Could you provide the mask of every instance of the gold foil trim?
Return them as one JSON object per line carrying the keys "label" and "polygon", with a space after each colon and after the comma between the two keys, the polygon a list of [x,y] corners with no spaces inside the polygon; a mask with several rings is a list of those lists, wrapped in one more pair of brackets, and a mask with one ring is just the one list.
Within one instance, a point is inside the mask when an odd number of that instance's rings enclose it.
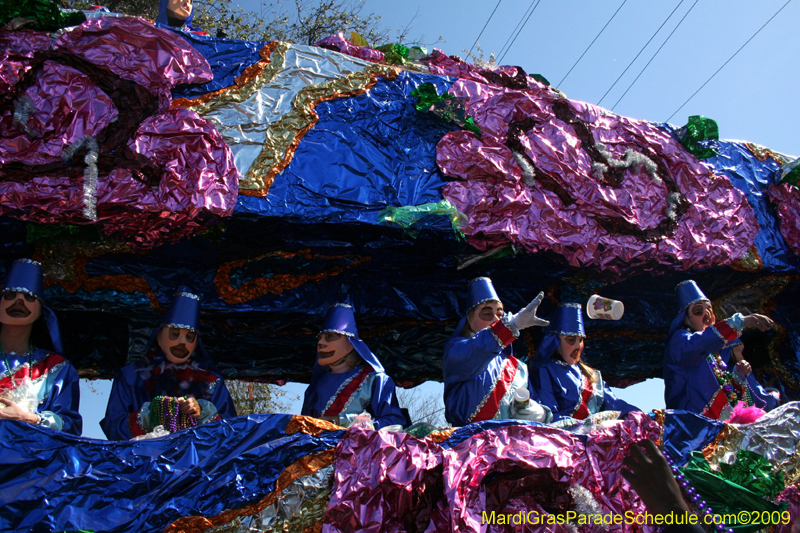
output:
{"label": "gold foil trim", "polygon": [[282,491],[297,478],[313,473],[332,464],[334,459],[334,450],[330,449],[320,453],[304,456],[287,467],[280,475],[275,485],[275,489],[255,504],[241,508],[229,510],[212,517],[189,516],[180,518],[165,528],[164,533],[200,533],[210,528],[225,525],[239,517],[255,514],[272,504],[278,495]]}
{"label": "gold foil trim", "polygon": [[309,416],[299,415],[293,415],[286,427],[285,434],[290,435],[301,432],[309,435],[318,436],[324,431],[334,431],[344,429],[334,423]]}
{"label": "gold foil trim", "polygon": [[715,439],[704,448],[702,452],[704,457],[709,462],[714,455],[720,443],[728,436],[729,432],[729,424],[725,424],[720,432]]}
{"label": "gold foil trim", "polygon": [[763,269],[763,263],[755,245],[752,245],[745,255],[736,262],[731,265],[731,269],[739,271],[757,272]]}
{"label": "gold foil trim", "polygon": [[323,102],[341,98],[356,96],[367,92],[377,81],[378,75],[392,80],[398,74],[399,70],[382,65],[371,64],[363,70],[344,77],[301,89],[294,98],[293,110],[271,125],[266,133],[266,138],[261,152],[240,181],[239,192],[245,195],[263,197],[267,195],[276,175],[286,168],[290,163],[297,147],[304,136],[317,122],[319,118],[315,110],[316,106]]}
{"label": "gold foil trim", "polygon": [[[310,282],[316,283],[326,278],[338,275],[347,270],[370,261],[371,257],[348,255],[336,255],[332,256],[312,253],[309,248],[295,252],[278,252],[260,256],[254,259],[234,261],[222,264],[217,270],[214,280],[215,289],[222,300],[228,304],[238,304],[253,300],[268,294],[280,294]],[[238,288],[234,288],[231,284],[230,277],[232,271],[252,261],[256,261],[269,257],[275,257],[292,258],[297,256],[307,259],[324,259],[333,260],[347,258],[356,258],[351,264],[343,266],[336,266],[322,272],[310,274],[275,274],[269,277],[260,277],[248,281]]]}
{"label": "gold foil trim", "polygon": [[273,41],[264,46],[258,53],[263,59],[246,68],[244,72],[234,80],[234,85],[205,94],[193,99],[181,98],[174,100],[172,104],[175,107],[181,107],[193,110],[199,114],[203,115],[216,108],[233,102],[240,103],[251,97],[253,92],[272,80],[284,68],[285,54],[289,46],[286,42]]}
{"label": "gold foil trim", "polygon": [[786,164],[786,160],[781,155],[777,154],[768,148],[749,142],[745,142],[744,145],[759,161],[766,161],[767,158],[771,158],[780,165]]}
{"label": "gold foil trim", "polygon": [[455,428],[449,428],[444,430],[436,431],[432,432],[425,437],[425,438],[430,440],[436,443],[441,443],[448,439],[452,434],[455,430]]}

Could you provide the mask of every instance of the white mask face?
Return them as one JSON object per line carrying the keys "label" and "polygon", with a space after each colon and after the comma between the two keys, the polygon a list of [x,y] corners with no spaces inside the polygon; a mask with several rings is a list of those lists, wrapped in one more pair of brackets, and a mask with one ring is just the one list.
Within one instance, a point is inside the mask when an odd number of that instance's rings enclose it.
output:
{"label": "white mask face", "polygon": [[191,15],[193,7],[193,0],[167,0],[166,10],[174,17],[182,20],[186,20]]}
{"label": "white mask face", "polygon": [[157,336],[158,345],[162,350],[168,361],[177,364],[186,362],[190,358],[196,347],[198,340],[198,336],[196,332],[183,328],[167,327],[163,327],[159,332]]}
{"label": "white mask face", "polygon": [[687,309],[685,321],[692,331],[697,332],[704,331],[709,326],[715,323],[716,320],[712,305],[708,302],[703,302],[702,301],[694,304]]}
{"label": "white mask face", "polygon": [[473,332],[478,332],[492,325],[501,319],[504,314],[503,304],[495,301],[490,301],[479,305],[469,313],[468,320],[468,325]]}
{"label": "white mask face", "polygon": [[27,325],[31,324],[41,316],[42,310],[42,305],[40,300],[26,293],[20,292],[6,292],[0,299],[0,323],[10,325]]}

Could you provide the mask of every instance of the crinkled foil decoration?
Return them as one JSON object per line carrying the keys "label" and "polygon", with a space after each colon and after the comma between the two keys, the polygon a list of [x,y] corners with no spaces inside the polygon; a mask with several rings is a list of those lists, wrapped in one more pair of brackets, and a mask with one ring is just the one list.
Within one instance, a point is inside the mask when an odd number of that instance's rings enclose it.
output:
{"label": "crinkled foil decoration", "polygon": [[242,194],[253,196],[266,196],[276,175],[290,163],[295,150],[306,132],[313,127],[317,119],[314,109],[320,102],[357,95],[367,91],[375,82],[376,76],[392,77],[397,74],[397,69],[368,62],[319,48],[281,43],[271,50],[268,64],[251,73],[253,77],[243,81],[240,86],[222,91],[213,99],[202,98],[197,101],[181,101],[181,105],[190,106],[216,125],[233,150],[235,163],[243,175],[239,186]]}
{"label": "crinkled foil decoration", "polygon": [[435,55],[430,60],[430,68],[452,76],[457,71],[460,77],[447,92],[467,99],[467,111],[480,127],[482,138],[462,130],[445,135],[437,146],[437,164],[446,175],[459,179],[444,186],[443,195],[471,219],[465,232],[470,243],[483,251],[510,242],[533,252],[548,250],[563,256],[572,267],[591,267],[620,274],[660,265],[682,271],[730,264],[745,255],[760,229],[744,194],[697,159],[656,124],[615,115],[600,107],[559,97],[551,89],[529,77],[527,87],[516,89],[490,84],[472,66]]}
{"label": "crinkled foil decoration", "polygon": [[382,63],[384,59],[384,53],[378,50],[373,49],[367,46],[360,46],[352,43],[344,37],[343,33],[339,33],[328,37],[316,43],[316,45],[325,48],[338,51],[347,55],[375,63]]}
{"label": "crinkled foil decoration", "polygon": [[[169,88],[176,84],[210,79],[210,70],[204,59],[172,32],[156,28],[138,19],[110,17],[92,20],[56,40],[55,51],[42,51],[46,60],[25,75],[35,77],[23,94],[30,101],[30,110],[16,112],[18,125],[6,120],[0,132],[0,213],[39,223],[82,223],[96,215],[102,233],[141,248],[176,241],[201,229],[215,216],[231,216],[237,198],[238,176],[230,150],[212,124],[188,109],[169,109]],[[0,72],[7,86],[23,83],[13,71],[43,44],[35,35],[26,41],[3,36],[3,40],[14,48],[4,56]],[[68,149],[88,136],[95,138],[99,146],[96,162],[90,146],[73,153]],[[14,114],[14,102],[0,100],[0,117]]]}
{"label": "crinkled foil decoration", "polygon": [[798,188],[786,183],[773,184],[768,190],[767,188],[767,195],[776,208],[778,218],[780,222],[780,232],[786,242],[794,253],[800,255],[800,215],[800,191]]}
{"label": "crinkled foil decoration", "polygon": [[791,402],[774,409],[752,424],[730,425],[729,435],[719,443],[711,456],[706,458],[715,470],[722,463],[731,463],[738,450],[748,450],[762,455],[784,473],[787,486],[800,481],[800,424],[800,402]]}
{"label": "crinkled foil decoration", "polygon": [[[349,430],[336,449],[333,492],[323,528],[324,532],[370,531],[485,531],[484,514],[559,514],[569,510],[591,510],[604,513],[644,512],[644,506],[619,473],[628,445],[643,438],[656,439],[660,433],[658,425],[642,413],[635,413],[611,427],[580,437],[555,428],[527,423],[502,426],[503,422],[462,428],[470,436],[447,449],[428,438],[420,439],[408,435]],[[514,531],[542,531],[541,524],[514,525]],[[614,531],[634,531],[630,525]]]}

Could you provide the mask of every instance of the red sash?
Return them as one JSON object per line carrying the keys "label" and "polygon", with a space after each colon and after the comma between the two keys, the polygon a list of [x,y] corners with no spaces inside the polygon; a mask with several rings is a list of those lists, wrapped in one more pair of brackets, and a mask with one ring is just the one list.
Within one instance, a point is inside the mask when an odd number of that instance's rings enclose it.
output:
{"label": "red sash", "polygon": [[723,409],[729,403],[726,395],[723,389],[719,388],[708,405],[701,414],[706,417],[717,420],[720,416]]}
{"label": "red sash", "polygon": [[[35,380],[45,375],[55,366],[65,361],[63,357],[54,353],[49,353],[40,360],[33,360],[33,366],[31,368],[24,364],[11,376],[7,376],[0,380],[0,394],[12,390],[17,387],[15,384],[26,378],[30,378],[31,380]],[[12,369],[6,369],[9,371]]]}
{"label": "red sash", "polygon": [[475,422],[493,419],[499,408],[499,404],[501,400],[506,394],[515,377],[519,362],[513,355],[509,355],[504,365],[503,370],[495,387],[480,410],[469,422]]}
{"label": "red sash", "polygon": [[582,380],[581,403],[572,416],[574,418],[580,420],[587,418],[590,414],[588,407],[588,402],[593,393],[593,389],[591,381],[586,377],[588,376],[582,374]]}
{"label": "red sash", "polygon": [[328,409],[321,416],[338,416],[347,404],[352,394],[358,390],[368,375],[373,372],[372,367],[365,363],[360,373],[353,378],[339,393]]}

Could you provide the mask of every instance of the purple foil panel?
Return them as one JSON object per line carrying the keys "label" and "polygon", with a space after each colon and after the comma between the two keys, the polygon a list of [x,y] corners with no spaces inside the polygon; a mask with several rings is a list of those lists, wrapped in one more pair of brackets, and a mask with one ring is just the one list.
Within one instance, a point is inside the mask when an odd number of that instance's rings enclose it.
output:
{"label": "purple foil panel", "polygon": [[31,60],[35,52],[49,49],[52,41],[48,33],[24,30],[16,31],[6,31],[0,30],[0,95],[8,94],[10,89],[29,68]]}
{"label": "purple foil panel", "polygon": [[334,466],[334,487],[324,520],[323,532],[372,532],[425,530],[433,514],[438,516],[438,522],[446,522],[446,513],[442,512],[443,501],[441,469],[442,457],[439,445],[430,441],[417,439],[407,434],[352,429],[348,431],[346,437],[337,445]]}
{"label": "purple foil panel", "polygon": [[50,61],[45,61],[33,85],[25,91],[26,100],[31,107],[23,130],[14,123],[13,113],[8,112],[0,116],[0,164],[16,161],[32,165],[38,165],[60,161],[61,155],[65,149],[86,135],[95,136],[118,118],[118,113],[109,97],[93,83],[89,77],[73,68]]}
{"label": "purple foil panel", "polygon": [[[24,93],[0,102],[0,213],[39,223],[98,223],[100,232],[141,248],[175,241],[198,232],[215,216],[231,216],[237,199],[239,178],[230,149],[210,122],[183,108],[170,108],[169,88],[178,83],[209,80],[212,76],[206,61],[180,38],[137,19],[104,18],[90,21],[59,39],[57,52],[48,52],[40,35],[27,32],[29,46],[9,33],[0,33],[0,41],[10,44],[0,68],[5,84],[20,83],[17,73],[36,49],[50,55],[26,75],[35,77]],[[81,56],[71,55],[73,42]]]}
{"label": "purple foil panel", "polygon": [[[451,449],[446,449],[435,443],[400,434],[351,430],[336,448],[334,488],[323,526],[324,532],[365,531],[573,531],[558,525],[546,525],[547,516],[572,511],[581,515],[644,513],[644,505],[618,472],[630,443],[644,438],[657,439],[660,427],[646,415],[636,412],[619,422],[608,423],[583,437],[553,427],[521,425],[483,431]],[[483,516],[521,516],[525,519],[515,523],[487,525]],[[636,525],[613,525],[607,531],[640,531]],[[602,531],[600,526],[580,526],[581,531]]]}
{"label": "purple foil panel", "polygon": [[341,53],[376,63],[383,62],[385,55],[383,52],[367,47],[355,45],[345,38],[342,32],[337,34],[330,36],[316,43],[316,46],[337,50]]}
{"label": "purple foil panel", "polygon": [[800,192],[797,188],[785,183],[780,183],[770,186],[767,190],[767,194],[772,203],[775,204],[780,222],[780,232],[786,242],[795,254],[800,255],[800,219],[797,215],[800,211]]}
{"label": "purple foil panel", "polygon": [[[205,83],[214,79],[210,66],[204,57],[174,32],[156,27],[144,20],[128,17],[103,17],[89,20],[74,30],[63,34],[55,43],[55,49],[64,50],[110,70],[121,78],[133,81],[156,93],[168,95],[169,89],[181,83]],[[162,97],[162,103],[168,106],[171,100]]]}
{"label": "purple foil panel", "polygon": [[779,525],[773,526],[775,533],[797,533],[797,530],[800,525],[800,486],[797,483],[787,486],[778,496],[778,500],[784,502],[788,503],[788,510],[790,519],[788,524],[785,524],[786,520],[782,519]]}
{"label": "purple foil panel", "polygon": [[550,250],[563,256],[573,267],[589,266],[622,274],[638,268],[652,269],[659,265],[686,270],[729,264],[741,258],[753,243],[759,229],[753,212],[744,195],[725,178],[712,174],[710,168],[683,149],[680,144],[654,124],[616,115],[588,103],[570,101],[528,77],[529,89],[515,90],[479,81],[479,76],[470,65],[440,58],[432,64],[445,74],[469,77],[457,80],[448,92],[464,99],[467,109],[481,129],[481,138],[463,129],[444,136],[437,147],[437,161],[444,174],[464,180],[447,184],[442,192],[470,221],[465,233],[472,245],[485,250],[511,241],[531,252]]}

